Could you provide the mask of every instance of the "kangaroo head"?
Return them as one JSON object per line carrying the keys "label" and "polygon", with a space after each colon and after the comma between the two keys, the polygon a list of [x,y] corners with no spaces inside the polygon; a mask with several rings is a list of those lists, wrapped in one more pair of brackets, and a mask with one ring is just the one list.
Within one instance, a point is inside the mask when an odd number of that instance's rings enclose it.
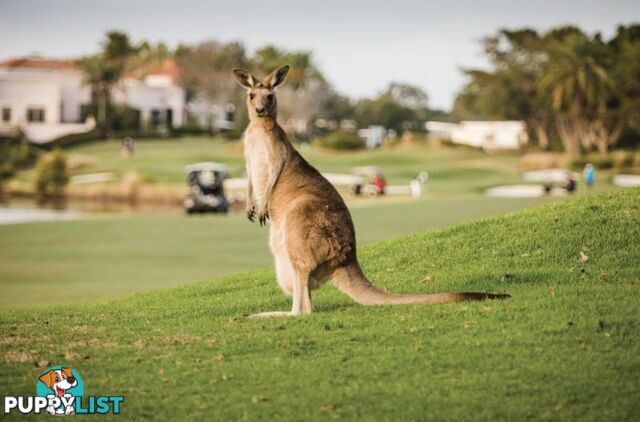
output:
{"label": "kangaroo head", "polygon": [[277,102],[274,89],[284,83],[290,67],[289,65],[285,65],[272,72],[271,74],[262,80],[258,79],[245,69],[234,69],[233,73],[239,84],[247,89],[247,103],[249,114],[251,120],[267,117],[275,117],[277,113]]}

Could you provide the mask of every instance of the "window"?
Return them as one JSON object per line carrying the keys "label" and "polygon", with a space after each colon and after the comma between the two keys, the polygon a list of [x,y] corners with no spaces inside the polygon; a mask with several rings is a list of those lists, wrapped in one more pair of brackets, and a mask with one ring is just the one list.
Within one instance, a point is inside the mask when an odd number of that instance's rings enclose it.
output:
{"label": "window", "polygon": [[44,122],[45,120],[45,110],[41,108],[28,108],[27,111],[27,121],[30,122]]}
{"label": "window", "polygon": [[2,122],[10,122],[11,120],[11,108],[5,107],[3,108],[2,109]]}
{"label": "window", "polygon": [[151,112],[151,127],[155,129],[156,128],[160,125],[161,121],[161,114],[160,110],[156,109],[152,109]]}

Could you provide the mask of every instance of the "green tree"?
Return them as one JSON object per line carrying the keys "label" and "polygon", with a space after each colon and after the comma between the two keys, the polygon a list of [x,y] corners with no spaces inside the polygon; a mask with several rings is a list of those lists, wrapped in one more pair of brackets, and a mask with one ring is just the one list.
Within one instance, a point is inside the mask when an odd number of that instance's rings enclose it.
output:
{"label": "green tree", "polygon": [[454,114],[463,119],[504,119],[525,121],[541,149],[548,149],[551,145],[551,110],[547,94],[539,87],[543,72],[543,66],[546,60],[543,41],[536,31],[527,28],[518,30],[500,30],[496,36],[485,38],[483,42],[485,53],[491,61],[492,69],[487,71],[475,69],[463,70],[468,80],[463,89],[456,99],[454,106]]}
{"label": "green tree", "polygon": [[273,45],[268,45],[257,50],[251,60],[251,66],[263,72],[269,72],[276,69],[285,64],[289,64],[291,67],[287,77],[287,86],[296,90],[308,87],[312,84],[324,87],[328,85],[324,77],[316,65],[311,51],[289,51],[280,49]]}
{"label": "green tree", "polygon": [[617,97],[612,101],[619,101],[618,108],[621,120],[625,122],[626,127],[632,138],[636,140],[636,145],[640,144],[640,24],[626,26],[619,26],[615,37],[608,43],[614,54],[615,60],[610,73],[610,79]]}
{"label": "green tree", "polygon": [[95,102],[97,110],[97,124],[102,136],[106,138],[110,128],[109,119],[109,108],[111,101],[111,93],[114,87],[123,75],[126,69],[128,60],[137,50],[132,44],[127,34],[119,31],[111,31],[106,34],[106,37],[102,44],[102,51],[98,54],[82,58],[78,61],[85,73],[85,83],[91,87],[93,101]]}
{"label": "green tree", "polygon": [[56,196],[62,195],[69,180],[65,155],[61,149],[57,148],[50,152],[40,157],[36,165],[35,189],[40,195],[47,196],[51,195]]}
{"label": "green tree", "polygon": [[540,35],[532,30],[500,31],[498,35],[484,39],[485,52],[492,65],[487,70],[473,69],[464,70],[468,80],[456,99],[454,111],[461,118],[515,119],[524,120],[536,136],[539,145],[545,149],[555,137],[549,134],[556,131],[565,151],[574,154],[596,150],[603,153],[616,144],[625,130],[637,130],[640,120],[640,26],[619,27],[615,37],[606,43],[599,34],[591,36],[572,26],[559,27]]}
{"label": "green tree", "polygon": [[161,66],[166,60],[173,58],[173,52],[165,43],[161,42],[154,44],[145,41],[144,40],[126,60],[125,71],[127,73],[131,72],[132,73],[145,74],[154,68]]}
{"label": "green tree", "polygon": [[281,49],[273,45],[267,45],[257,50],[250,60],[249,67],[264,74],[255,74],[259,77],[285,64],[289,64],[290,68],[286,84],[278,88],[279,110],[279,115],[283,121],[288,123],[287,127],[299,137],[304,138],[315,132],[314,123],[319,119],[328,120],[337,124],[340,119],[348,118],[341,114],[342,111],[350,112],[348,101],[341,100],[339,96],[332,88],[317,65],[311,52],[303,50],[289,50]]}
{"label": "green tree", "polygon": [[591,151],[596,145],[601,152],[606,152],[608,145],[615,143],[621,134],[623,126],[620,120],[611,125],[613,110],[607,105],[612,92],[612,86],[606,69],[610,66],[611,52],[597,34],[592,39],[577,28],[563,28],[546,34],[548,59],[544,68],[544,76],[541,81],[541,86],[549,93],[554,111],[557,113],[556,126],[567,152],[575,154],[580,152],[581,146],[584,151]]}
{"label": "green tree", "polygon": [[424,123],[429,115],[429,110],[427,106],[427,94],[417,86],[395,82],[391,82],[385,90],[373,99],[362,99],[355,104],[355,117],[360,126],[381,125],[388,129],[393,129],[398,133],[402,133],[407,130],[420,130],[424,127]]}
{"label": "green tree", "polygon": [[27,168],[32,165],[37,157],[36,147],[30,144],[21,133],[17,137],[0,139],[0,195],[2,194],[3,186],[6,181],[13,177],[16,171]]}
{"label": "green tree", "polygon": [[234,104],[236,111],[236,126],[243,126],[247,119],[246,111],[244,105],[244,93],[233,77],[231,69],[239,67],[247,67],[248,62],[244,45],[239,42],[221,43],[214,41],[207,41],[193,46],[181,45],[176,49],[175,58],[181,71],[180,82],[186,93],[188,103],[196,98],[204,101],[213,106],[224,107],[230,103]]}

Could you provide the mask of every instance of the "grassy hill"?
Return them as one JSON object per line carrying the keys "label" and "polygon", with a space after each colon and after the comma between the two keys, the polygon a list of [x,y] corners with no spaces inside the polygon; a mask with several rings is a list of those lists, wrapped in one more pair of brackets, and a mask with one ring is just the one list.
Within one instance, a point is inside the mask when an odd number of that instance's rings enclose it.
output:
{"label": "grassy hill", "polygon": [[125,394],[124,415],[134,418],[278,419],[297,420],[337,418],[462,420],[475,419],[526,419],[637,420],[640,416],[640,345],[638,301],[640,294],[640,189],[586,196],[504,216],[396,239],[361,248],[360,259],[372,281],[397,292],[436,292],[462,290],[487,290],[511,293],[512,300],[432,306],[361,307],[329,286],[314,294],[315,314],[295,319],[243,320],[244,312],[288,309],[290,302],[278,289],[270,269],[169,290],[139,294],[120,300],[63,306],[0,311],[2,394],[33,395],[39,371],[32,362],[42,360],[71,365],[84,377],[88,395]]}

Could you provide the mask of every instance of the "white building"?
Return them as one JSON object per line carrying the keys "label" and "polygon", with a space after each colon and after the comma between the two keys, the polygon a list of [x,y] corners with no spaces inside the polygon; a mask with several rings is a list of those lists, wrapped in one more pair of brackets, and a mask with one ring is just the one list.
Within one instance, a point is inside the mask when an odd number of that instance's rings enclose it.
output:
{"label": "white building", "polygon": [[203,95],[196,95],[186,106],[188,115],[191,121],[196,123],[203,128],[212,128],[226,130],[230,130],[235,127],[236,111],[235,105],[231,102],[218,104],[211,101]]}
{"label": "white building", "polygon": [[430,122],[425,123],[425,128],[429,131],[430,135],[442,140],[450,141],[455,144],[464,145],[480,148],[487,150],[516,150],[522,147],[528,141],[528,137],[525,123],[520,121],[463,121],[457,124],[442,122]]}
{"label": "white building", "polygon": [[[45,143],[69,134],[87,132],[95,127],[95,120],[89,119],[85,122],[81,122],[82,106],[91,103],[91,92],[89,87],[83,84],[83,72],[74,62],[33,57],[28,57],[0,62],[0,135],[12,135],[21,130],[32,143]],[[115,102],[126,104],[140,112],[141,129],[158,129],[182,126],[185,115],[185,92],[178,84],[179,70],[174,60],[167,60],[160,66],[145,74],[129,75],[122,80],[112,94]]]}
{"label": "white building", "polygon": [[67,134],[84,132],[93,128],[93,122],[81,123],[81,107],[90,101],[90,90],[83,85],[83,76],[81,71],[74,63],[67,61],[45,59],[37,57],[28,57],[0,62],[0,135],[14,135],[18,130],[22,130],[30,140],[39,143],[45,142]]}
{"label": "white building", "polygon": [[178,85],[179,75],[179,69],[175,61],[168,59],[160,66],[141,76],[136,73],[125,76],[120,82],[113,94],[113,101],[120,103],[124,103],[140,112],[140,119],[143,129],[156,129],[161,126],[168,127],[177,127],[183,125],[185,118],[185,93],[183,88]]}

